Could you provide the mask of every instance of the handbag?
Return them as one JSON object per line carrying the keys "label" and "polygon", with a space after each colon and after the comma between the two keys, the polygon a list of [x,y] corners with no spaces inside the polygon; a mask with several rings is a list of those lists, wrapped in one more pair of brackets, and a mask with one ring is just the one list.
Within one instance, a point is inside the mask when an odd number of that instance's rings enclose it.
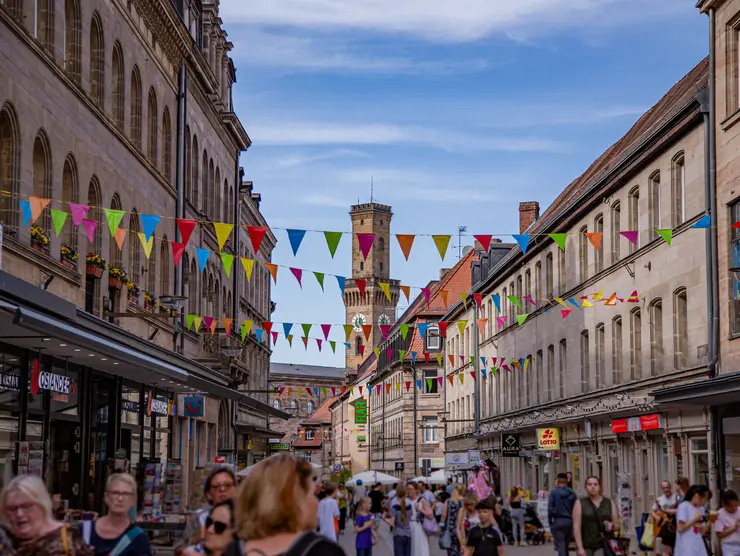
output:
{"label": "handbag", "polygon": [[447,516],[445,524],[445,529],[439,537],[438,541],[439,549],[446,550],[452,547],[452,534],[450,530],[450,508],[448,502]]}
{"label": "handbag", "polygon": [[[614,539],[614,533],[606,531],[606,529],[602,527],[601,535],[603,546],[604,556],[624,556],[624,552],[622,551],[622,547],[618,539]],[[590,498],[586,497],[594,510],[597,519],[600,519],[598,509]],[[614,504],[613,503],[610,499],[610,504]]]}
{"label": "handbag", "polygon": [[640,540],[640,544],[646,548],[653,549],[655,536],[654,531],[654,526],[653,519],[650,517],[644,526],[644,530],[642,536]]}
{"label": "handbag", "polygon": [[427,536],[434,536],[439,535],[440,530],[439,525],[434,517],[425,517],[422,523],[422,527],[424,531]]}

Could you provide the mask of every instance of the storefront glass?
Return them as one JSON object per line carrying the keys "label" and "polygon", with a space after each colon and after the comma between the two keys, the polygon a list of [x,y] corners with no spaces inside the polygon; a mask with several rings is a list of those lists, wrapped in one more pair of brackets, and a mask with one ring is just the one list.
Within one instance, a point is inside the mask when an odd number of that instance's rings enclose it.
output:
{"label": "storefront glass", "polygon": [[700,484],[709,485],[709,479],[708,443],[706,438],[693,438],[690,442],[692,467],[691,474],[691,480],[692,484]]}
{"label": "storefront glass", "polygon": [[16,354],[4,353],[0,349],[0,488],[12,478],[12,468],[11,463],[16,443],[19,438],[18,434],[20,403],[20,385],[21,367],[24,359]]}
{"label": "storefront glass", "polygon": [[669,467],[669,447],[667,442],[664,441],[656,444],[657,449],[658,471],[659,476],[657,478],[659,482],[667,480],[672,482]]}
{"label": "storefront glass", "polygon": [[122,387],[121,430],[120,448],[126,452],[126,457],[128,460],[128,471],[134,471],[140,460],[142,444],[141,439],[141,407],[140,402],[142,391],[141,387],[124,383]]}

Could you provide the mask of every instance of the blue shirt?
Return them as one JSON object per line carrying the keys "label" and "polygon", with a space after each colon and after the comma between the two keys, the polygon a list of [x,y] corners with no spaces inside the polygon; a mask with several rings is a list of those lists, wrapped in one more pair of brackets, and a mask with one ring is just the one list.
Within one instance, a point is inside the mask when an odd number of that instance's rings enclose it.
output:
{"label": "blue shirt", "polygon": [[[393,532],[394,536],[411,537],[411,528],[410,528],[412,513],[412,503],[407,499],[402,500],[395,499],[394,503],[389,512],[390,516],[394,518],[394,523]],[[406,520],[404,524],[402,517],[401,509],[402,511],[401,503],[406,504]]]}
{"label": "blue shirt", "polygon": [[550,492],[548,503],[548,520],[550,524],[556,519],[572,519],[572,509],[577,498],[576,494],[569,487],[557,487]]}
{"label": "blue shirt", "polygon": [[[372,528],[369,528],[356,535],[356,548],[361,549],[372,548]],[[366,523],[373,520],[373,514],[363,515],[358,514],[355,519],[355,525],[358,527],[362,527]]]}

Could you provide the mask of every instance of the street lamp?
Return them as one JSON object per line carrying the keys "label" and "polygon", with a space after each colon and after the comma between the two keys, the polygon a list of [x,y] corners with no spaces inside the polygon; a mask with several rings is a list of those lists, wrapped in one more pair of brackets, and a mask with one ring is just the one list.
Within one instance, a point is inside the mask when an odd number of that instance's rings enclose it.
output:
{"label": "street lamp", "polygon": [[179,312],[183,309],[188,298],[184,296],[174,295],[160,296],[160,303],[170,310],[177,312]]}

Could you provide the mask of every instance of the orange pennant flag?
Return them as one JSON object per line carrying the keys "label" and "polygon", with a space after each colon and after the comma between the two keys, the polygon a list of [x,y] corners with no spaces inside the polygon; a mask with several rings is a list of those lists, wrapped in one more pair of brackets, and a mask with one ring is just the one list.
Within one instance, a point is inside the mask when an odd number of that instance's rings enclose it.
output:
{"label": "orange pennant flag", "polygon": [[411,249],[415,239],[415,235],[410,235],[396,234],[396,239],[397,239],[405,258],[408,261]]}
{"label": "orange pennant flag", "polygon": [[33,196],[29,197],[29,201],[31,209],[31,223],[33,224],[39,217],[43,211],[50,202],[50,199],[43,198]]}
{"label": "orange pennant flag", "polygon": [[276,284],[277,278],[278,266],[272,263],[268,263],[266,262],[265,264],[273,278],[275,284]]}
{"label": "orange pennant flag", "polygon": [[488,318],[478,318],[480,319],[476,319],[476,322],[478,327],[479,333],[483,333],[484,332],[488,322]]}
{"label": "orange pennant flag", "polygon": [[452,354],[448,355],[448,356],[450,363],[450,364],[454,369],[455,364],[455,361],[454,356],[455,355]]}
{"label": "orange pennant flag", "polygon": [[599,250],[600,249],[603,237],[603,233],[599,232],[586,232],[585,234],[595,249]]}
{"label": "orange pennant flag", "polygon": [[453,385],[454,380],[454,376],[452,375],[448,375],[447,378],[451,386]]}
{"label": "orange pennant flag", "polygon": [[407,302],[410,302],[410,286],[399,285],[399,289],[402,291],[406,297],[407,298]]}
{"label": "orange pennant flag", "polygon": [[304,344],[305,349],[307,350],[308,340],[308,338],[302,336],[301,338]]}
{"label": "orange pennant flag", "polygon": [[117,228],[115,234],[115,240],[120,250],[122,250],[127,230],[128,229],[122,228]]}
{"label": "orange pennant flag", "polygon": [[226,331],[226,336],[230,336],[231,329],[233,321],[233,319],[229,318],[222,318],[221,320],[223,324]]}
{"label": "orange pennant flag", "polygon": [[617,296],[616,292],[614,292],[608,299],[605,303],[605,306],[616,306]]}
{"label": "orange pennant flag", "polygon": [[210,329],[211,335],[215,335],[215,331],[218,325],[218,320],[215,318],[213,318],[211,322]]}
{"label": "orange pennant flag", "polygon": [[442,300],[445,307],[445,309],[448,305],[448,291],[446,290],[439,290],[439,294]]}
{"label": "orange pennant flag", "polygon": [[372,333],[372,329],[373,325],[371,324],[365,324],[361,326],[365,337],[365,341],[369,341],[370,335]]}

